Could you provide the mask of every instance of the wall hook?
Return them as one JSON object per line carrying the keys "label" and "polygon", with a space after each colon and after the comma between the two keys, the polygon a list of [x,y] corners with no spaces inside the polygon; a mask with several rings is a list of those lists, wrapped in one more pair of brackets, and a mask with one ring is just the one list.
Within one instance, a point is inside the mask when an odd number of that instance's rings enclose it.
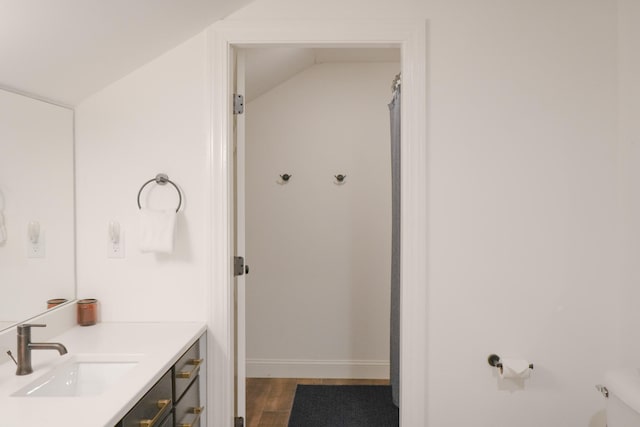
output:
{"label": "wall hook", "polygon": [[338,184],[343,184],[346,178],[346,175],[340,174],[334,176],[337,181]]}
{"label": "wall hook", "polygon": [[279,175],[283,182],[288,182],[292,176],[293,175],[289,174],[286,173],[284,174]]}

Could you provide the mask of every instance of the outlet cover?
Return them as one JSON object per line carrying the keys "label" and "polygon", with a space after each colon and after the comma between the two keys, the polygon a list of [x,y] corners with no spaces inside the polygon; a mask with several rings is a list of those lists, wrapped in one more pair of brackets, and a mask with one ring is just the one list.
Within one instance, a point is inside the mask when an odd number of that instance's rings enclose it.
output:
{"label": "outlet cover", "polygon": [[27,258],[44,258],[46,254],[45,253],[45,236],[43,232],[41,232],[36,243],[34,243],[29,239],[27,239]]}
{"label": "outlet cover", "polygon": [[109,237],[107,240],[107,258],[125,258],[124,232],[120,230],[118,242],[114,243]]}

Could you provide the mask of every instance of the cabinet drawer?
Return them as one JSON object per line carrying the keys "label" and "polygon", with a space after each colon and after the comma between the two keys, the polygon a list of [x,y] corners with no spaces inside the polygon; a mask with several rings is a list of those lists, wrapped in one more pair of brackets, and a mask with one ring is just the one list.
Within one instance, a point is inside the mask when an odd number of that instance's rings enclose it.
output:
{"label": "cabinet drawer", "polygon": [[171,371],[166,373],[123,419],[122,427],[159,427],[168,415],[172,413],[173,404],[172,397],[172,384]]}
{"label": "cabinet drawer", "polygon": [[169,415],[159,427],[174,427],[174,415],[175,414],[171,413]]}
{"label": "cabinet drawer", "polygon": [[174,375],[174,397],[176,401],[178,401],[187,388],[198,375],[200,366],[204,362],[200,355],[199,341],[196,341],[175,364],[173,369]]}
{"label": "cabinet drawer", "polygon": [[200,379],[198,376],[189,387],[175,407],[175,411],[176,427],[200,427],[200,414],[204,411],[204,407],[200,405],[199,383]]}

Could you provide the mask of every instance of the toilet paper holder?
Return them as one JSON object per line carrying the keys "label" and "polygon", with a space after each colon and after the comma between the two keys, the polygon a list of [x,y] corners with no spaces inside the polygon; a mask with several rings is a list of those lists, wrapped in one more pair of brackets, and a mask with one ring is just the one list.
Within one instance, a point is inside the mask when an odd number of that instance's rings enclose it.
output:
{"label": "toilet paper holder", "polygon": [[[503,365],[500,361],[501,360],[500,356],[499,356],[495,354],[491,354],[488,358],[488,362],[492,367],[496,367],[497,368],[502,369]],[[533,370],[534,369],[534,365],[533,364],[529,364],[529,369]]]}

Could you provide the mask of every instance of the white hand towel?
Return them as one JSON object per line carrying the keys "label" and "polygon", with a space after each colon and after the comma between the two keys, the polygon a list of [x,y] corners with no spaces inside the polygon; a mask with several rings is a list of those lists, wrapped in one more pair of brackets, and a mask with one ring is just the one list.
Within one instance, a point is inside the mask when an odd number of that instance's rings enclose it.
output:
{"label": "white hand towel", "polygon": [[172,254],[173,250],[175,230],[176,226],[176,211],[162,211],[147,209],[140,209],[140,230],[139,247],[141,252],[155,252]]}

